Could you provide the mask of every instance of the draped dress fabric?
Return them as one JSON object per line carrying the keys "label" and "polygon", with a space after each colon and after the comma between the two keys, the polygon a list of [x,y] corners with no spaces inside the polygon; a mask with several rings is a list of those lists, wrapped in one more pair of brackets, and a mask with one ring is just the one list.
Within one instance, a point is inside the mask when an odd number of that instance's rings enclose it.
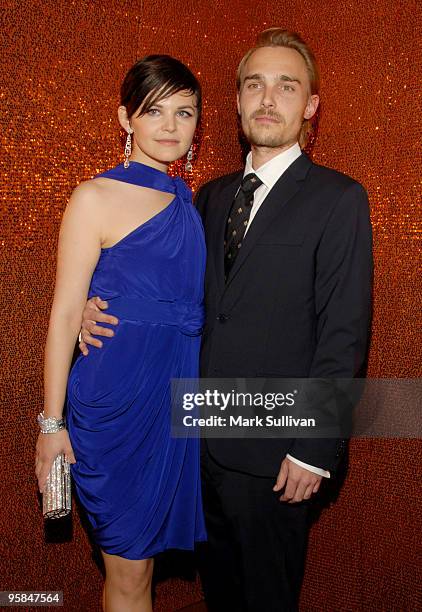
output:
{"label": "draped dress fabric", "polygon": [[76,460],[71,469],[78,496],[92,525],[95,540],[105,552],[131,559],[144,559],[170,548],[193,549],[195,541],[206,540],[201,497],[199,463],[199,439],[171,438],[170,383],[171,378],[198,378],[201,329],[204,320],[203,291],[206,253],[202,223],[192,203],[191,193],[183,181],[140,163],[131,162],[128,169],[120,165],[98,176],[174,194],[174,198],[166,208],[127,235],[112,247],[103,248],[90,285],[89,296],[98,295],[109,302],[108,312],[120,318],[113,338],[102,338],[104,348],[89,347],[89,356],[80,355],[71,371],[68,384],[67,425]]}

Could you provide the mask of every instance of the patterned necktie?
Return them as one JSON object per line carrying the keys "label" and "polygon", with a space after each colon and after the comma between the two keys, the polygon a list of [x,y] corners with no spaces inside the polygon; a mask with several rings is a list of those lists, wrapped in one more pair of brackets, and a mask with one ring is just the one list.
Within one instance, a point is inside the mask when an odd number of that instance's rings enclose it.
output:
{"label": "patterned necktie", "polygon": [[232,204],[227,222],[225,235],[224,248],[225,280],[227,280],[230,271],[239,252],[249,219],[254,199],[254,191],[263,183],[254,173],[250,173],[243,178],[238,192]]}

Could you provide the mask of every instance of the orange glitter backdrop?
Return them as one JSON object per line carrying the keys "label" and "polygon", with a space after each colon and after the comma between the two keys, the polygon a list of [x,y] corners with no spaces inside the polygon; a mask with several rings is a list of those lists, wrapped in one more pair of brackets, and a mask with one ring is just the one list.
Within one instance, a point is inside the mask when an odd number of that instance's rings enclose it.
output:
{"label": "orange glitter backdrop", "polygon": [[[418,318],[420,323],[420,171],[418,167],[420,98],[417,69],[420,52],[416,45],[422,24],[418,0],[285,1],[281,4],[268,0],[132,0],[87,1],[11,0],[1,3],[3,41],[0,88],[2,123],[0,250],[2,321],[1,363],[2,409],[0,459],[2,467],[2,520],[0,590],[64,590],[65,611],[97,611],[102,579],[91,558],[91,548],[75,511],[72,543],[45,544],[41,513],[37,503],[33,458],[37,432],[35,417],[42,407],[42,360],[54,279],[56,245],[61,216],[73,186],[123,159],[116,114],[120,81],[135,59],[147,53],[169,53],[188,63],[202,81],[205,101],[202,142],[194,163],[193,189],[205,181],[241,167],[241,154],[237,136],[234,75],[237,64],[260,30],[277,24],[300,32],[315,51],[322,72],[322,109],[313,159],[353,176],[364,184],[369,193],[374,234],[375,274],[373,330],[368,372],[371,377],[420,377],[420,347],[417,342]],[[312,530],[301,611],[415,611],[422,601],[417,552],[421,529],[417,512],[420,493],[417,482],[420,459],[420,441],[353,441],[349,474],[335,506],[325,510]],[[174,580],[159,585],[156,609],[170,612],[201,598],[199,583]]]}

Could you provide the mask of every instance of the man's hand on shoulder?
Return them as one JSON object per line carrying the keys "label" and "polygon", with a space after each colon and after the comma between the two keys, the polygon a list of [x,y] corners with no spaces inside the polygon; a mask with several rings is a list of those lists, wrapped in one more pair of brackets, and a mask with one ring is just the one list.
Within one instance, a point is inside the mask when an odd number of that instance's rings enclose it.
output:
{"label": "man's hand on shoulder", "polygon": [[314,473],[307,469],[300,466],[286,458],[282,462],[275,486],[273,488],[274,492],[281,491],[284,487],[284,493],[279,497],[280,501],[287,502],[291,504],[310,499],[311,495],[317,492],[321,483],[322,477]]}
{"label": "man's hand on shoulder", "polygon": [[96,323],[108,323],[112,325],[117,325],[119,321],[115,316],[106,314],[102,311],[108,309],[108,303],[99,297],[93,297],[87,301],[82,315],[82,319],[79,348],[85,357],[89,353],[87,345],[91,345],[101,349],[103,345],[102,341],[93,336],[102,336],[111,337],[114,335],[114,331],[108,328],[101,327]]}

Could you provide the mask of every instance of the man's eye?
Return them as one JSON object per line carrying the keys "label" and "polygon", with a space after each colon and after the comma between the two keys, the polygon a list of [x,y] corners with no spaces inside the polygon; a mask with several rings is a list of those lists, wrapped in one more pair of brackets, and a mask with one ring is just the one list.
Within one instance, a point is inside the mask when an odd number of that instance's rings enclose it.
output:
{"label": "man's eye", "polygon": [[283,91],[287,91],[289,92],[296,91],[293,89],[295,88],[290,85],[285,84],[281,86]]}
{"label": "man's eye", "polygon": [[251,83],[248,85],[248,89],[256,89],[260,87],[260,84],[258,83]]}

